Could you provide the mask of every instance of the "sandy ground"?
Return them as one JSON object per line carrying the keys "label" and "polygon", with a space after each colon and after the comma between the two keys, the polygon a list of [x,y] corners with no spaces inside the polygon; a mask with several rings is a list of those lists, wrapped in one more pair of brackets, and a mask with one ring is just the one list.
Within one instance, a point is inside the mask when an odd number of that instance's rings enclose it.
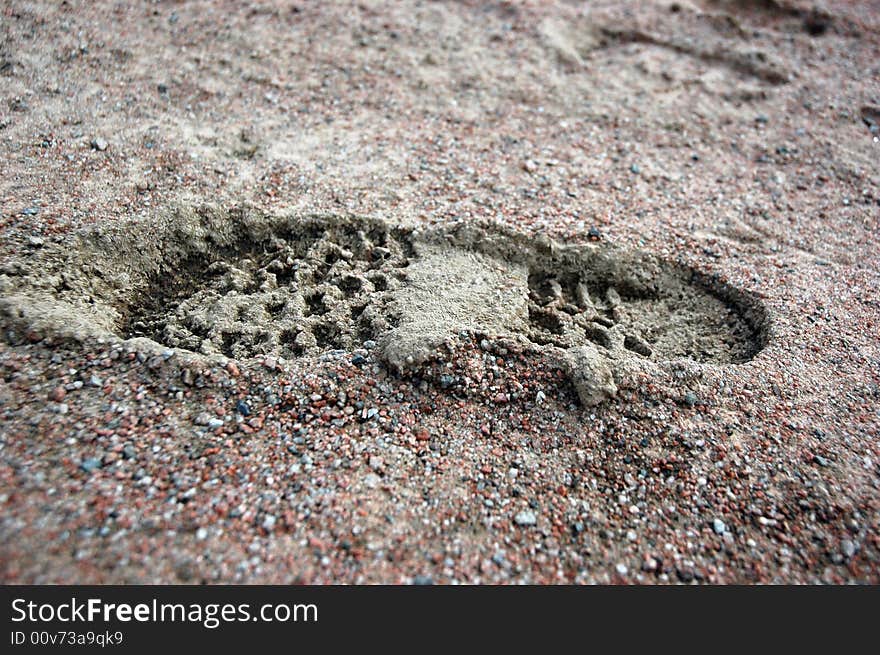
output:
{"label": "sandy ground", "polygon": [[612,398],[587,408],[558,362],[470,335],[458,339],[441,365],[446,377],[391,371],[370,343],[295,357],[245,357],[196,365],[179,349],[161,351],[119,338],[68,339],[33,318],[4,314],[0,347],[0,577],[5,583],[110,582],[304,583],[880,582],[880,274],[877,230],[880,199],[880,2],[809,3],[784,0],[649,2],[150,2],[10,2],[0,6],[0,292],[50,249],[75,251],[82,230],[108,231],[133,219],[145,233],[174,207],[218,206],[375,218],[408,228],[491,221],[527,235],[646,251],[718,279],[760,300],[772,324],[765,344],[749,362],[668,365],[663,375],[622,383]]}

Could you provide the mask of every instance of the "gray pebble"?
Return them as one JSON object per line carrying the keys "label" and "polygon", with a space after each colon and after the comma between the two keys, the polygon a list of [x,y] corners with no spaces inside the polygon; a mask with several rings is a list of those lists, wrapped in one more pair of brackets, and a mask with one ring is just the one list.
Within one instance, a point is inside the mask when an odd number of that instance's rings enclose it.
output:
{"label": "gray pebble", "polygon": [[95,458],[90,458],[83,461],[80,465],[81,470],[87,473],[90,473],[100,468],[101,468],[101,461]]}
{"label": "gray pebble", "polygon": [[532,511],[526,510],[521,512],[520,512],[514,517],[514,521],[517,525],[525,527],[529,526],[533,526],[537,524],[537,515]]}

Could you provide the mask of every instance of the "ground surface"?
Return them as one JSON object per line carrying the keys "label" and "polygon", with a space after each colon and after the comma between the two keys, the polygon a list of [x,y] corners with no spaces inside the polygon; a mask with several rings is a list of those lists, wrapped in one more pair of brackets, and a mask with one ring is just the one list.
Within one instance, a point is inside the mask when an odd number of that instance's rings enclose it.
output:
{"label": "ground surface", "polygon": [[[228,346],[234,359],[194,364],[179,350],[160,351],[119,338],[70,340],[32,315],[4,315],[0,355],[0,574],[4,582],[880,582],[880,255],[877,232],[880,209],[880,2],[701,2],[321,3],[301,2],[3,3],[0,19],[0,292],[52,249],[75,251],[75,234],[136,222],[146,233],[175,207],[211,206],[374,218],[408,228],[489,220],[531,236],[641,250],[690,267],[759,299],[772,324],[765,346],[749,361],[672,362],[659,374],[621,383],[613,399],[585,408],[565,370],[550,358],[471,335],[460,338],[436,371],[397,374],[354,331],[321,350],[321,335],[266,358],[244,337]],[[155,335],[157,317],[145,309],[139,326],[118,325],[120,336]],[[259,258],[249,285],[264,282],[273,262]],[[537,296],[542,305],[557,294],[551,277]]]}

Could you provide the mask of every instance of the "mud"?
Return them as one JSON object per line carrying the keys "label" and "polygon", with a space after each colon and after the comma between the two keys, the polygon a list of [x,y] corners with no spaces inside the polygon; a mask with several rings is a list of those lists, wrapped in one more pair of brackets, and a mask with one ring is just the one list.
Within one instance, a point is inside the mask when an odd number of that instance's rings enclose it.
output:
{"label": "mud", "polygon": [[138,339],[161,350],[178,349],[187,355],[239,359],[312,357],[334,350],[353,351],[375,341],[387,365],[399,371],[416,369],[437,356],[439,348],[465,336],[513,341],[527,351],[553,358],[569,373],[583,404],[594,405],[615,394],[617,377],[634,366],[653,372],[658,363],[681,360],[718,365],[738,364],[750,360],[770,338],[767,313],[754,295],[732,287],[709,275],[649,254],[596,243],[564,244],[484,223],[417,229],[392,226],[379,219],[332,216],[271,215],[249,208],[181,207],[151,222],[122,222],[113,228],[84,232],[65,246],[49,247],[33,258],[8,265],[0,278],[0,310],[11,326],[6,339],[65,338]]}

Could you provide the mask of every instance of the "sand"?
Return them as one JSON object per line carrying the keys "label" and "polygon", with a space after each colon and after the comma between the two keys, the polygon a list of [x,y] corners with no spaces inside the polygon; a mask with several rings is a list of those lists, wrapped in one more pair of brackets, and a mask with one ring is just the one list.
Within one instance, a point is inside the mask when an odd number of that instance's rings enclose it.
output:
{"label": "sand", "polygon": [[878,196],[880,4],[772,2],[256,3],[189,2],[170,6],[12,2],[0,14],[0,335],[0,570],[4,582],[635,583],[880,582],[880,451],[878,447]]}

